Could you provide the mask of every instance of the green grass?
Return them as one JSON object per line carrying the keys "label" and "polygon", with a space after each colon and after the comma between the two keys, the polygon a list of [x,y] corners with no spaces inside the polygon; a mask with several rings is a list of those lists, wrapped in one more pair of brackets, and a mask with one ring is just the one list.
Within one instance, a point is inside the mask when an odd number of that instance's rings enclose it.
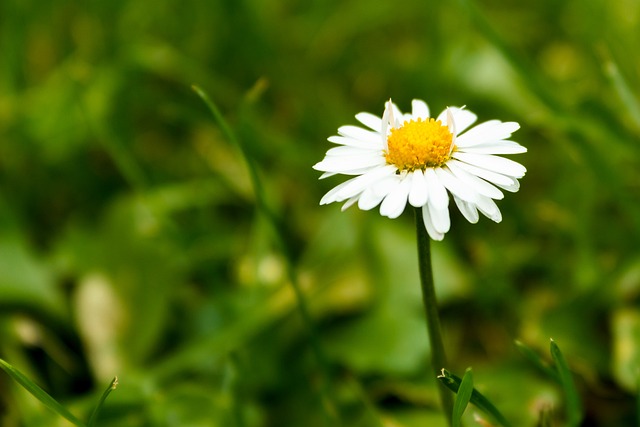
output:
{"label": "green grass", "polygon": [[[6,0],[0,8],[0,356],[83,421],[89,419],[106,386],[117,374],[119,386],[102,404],[95,426],[394,426],[445,425],[438,408],[437,383],[430,375],[411,214],[393,221],[353,208],[341,214],[338,206],[317,206],[321,196],[341,179],[319,180],[312,167],[331,145],[325,140],[361,110],[379,114],[389,97],[406,110],[413,98],[425,99],[435,112],[449,105],[465,105],[483,121],[495,118],[522,124],[514,139],[530,150],[517,158],[529,169],[520,191],[498,202],[504,218],[500,225],[483,218],[473,226],[454,212],[451,233],[433,247],[433,264],[451,373],[473,366],[473,385],[515,426],[564,425],[567,396],[550,371],[549,338],[559,343],[575,383],[574,409],[584,402],[586,425],[632,425],[637,418],[637,367],[640,362],[640,147],[640,61],[635,53],[640,43],[638,2],[472,0],[449,2],[408,0],[403,2],[266,0],[46,2]],[[64,425],[64,421],[4,374],[0,379],[0,424],[8,427]],[[195,85],[208,95],[220,114],[217,120],[191,86]],[[474,425],[472,404],[463,414],[464,425]],[[526,345],[523,358],[513,343],[517,339]]]}

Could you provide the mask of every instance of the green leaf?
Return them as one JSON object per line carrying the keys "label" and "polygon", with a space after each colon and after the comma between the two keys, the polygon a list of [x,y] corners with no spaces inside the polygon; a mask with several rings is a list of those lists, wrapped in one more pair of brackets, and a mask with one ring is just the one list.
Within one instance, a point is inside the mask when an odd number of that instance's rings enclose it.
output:
{"label": "green leaf", "polygon": [[[473,388],[470,399],[469,401],[481,410],[490,415],[496,422],[505,427],[510,427],[510,424],[491,402],[484,396],[474,388]],[[444,368],[438,378],[444,385],[457,394],[463,381],[458,377],[445,369]]]}
{"label": "green leaf", "polygon": [[40,387],[11,365],[0,358],[0,367],[10,376],[47,407],[53,411],[66,419],[75,425],[81,427],[87,427],[84,423],[77,418]]}
{"label": "green leaf", "polygon": [[611,60],[606,61],[604,66],[605,74],[609,79],[617,94],[625,107],[627,112],[632,119],[636,128],[640,128],[640,103],[634,94],[634,92],[628,84],[616,63]]}
{"label": "green leaf", "polygon": [[563,389],[566,401],[566,412],[567,424],[569,427],[578,426],[582,420],[583,416],[583,410],[580,398],[567,363],[557,344],[552,339],[550,343],[550,348],[552,359],[553,359],[557,370],[561,385]]}
{"label": "green leaf", "polygon": [[560,380],[558,373],[553,367],[549,366],[547,362],[542,359],[539,354],[523,343],[519,340],[515,340],[515,344],[520,352],[531,362],[539,369],[550,377],[559,382]]}
{"label": "green leaf", "polygon": [[[298,311],[305,324],[310,340],[311,347],[317,362],[323,372],[322,399],[328,402],[333,399],[328,392],[329,376],[328,367],[324,353],[320,346],[318,336],[302,289],[298,281],[296,272],[292,264],[295,258],[293,250],[285,237],[289,232],[283,219],[272,209],[260,175],[258,166],[247,145],[240,139],[236,135],[225,119],[216,105],[200,87],[193,85],[191,89],[204,101],[223,133],[228,139],[240,152],[245,160],[256,199],[256,208],[268,223],[272,229],[274,241],[287,260],[286,267],[287,274],[291,288],[295,294]],[[333,418],[333,414],[329,414],[329,418]]]}
{"label": "green leaf", "polygon": [[113,390],[115,390],[118,384],[118,379],[116,375],[109,385],[103,393],[87,423],[87,427],[92,427],[94,426],[99,413],[106,399]]}
{"label": "green leaf", "polygon": [[473,377],[471,368],[467,368],[463,377],[457,393],[453,408],[452,423],[453,427],[461,427],[461,419],[470,400],[474,389],[473,386]]}

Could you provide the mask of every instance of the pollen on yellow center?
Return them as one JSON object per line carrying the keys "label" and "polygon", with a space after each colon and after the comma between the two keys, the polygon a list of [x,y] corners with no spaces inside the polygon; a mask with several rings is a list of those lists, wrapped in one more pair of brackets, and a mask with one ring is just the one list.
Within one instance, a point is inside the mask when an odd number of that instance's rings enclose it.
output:
{"label": "pollen on yellow center", "polygon": [[388,149],[385,155],[387,163],[397,166],[399,170],[413,171],[419,169],[423,170],[428,167],[436,167],[441,166],[448,161],[452,152],[452,144],[453,136],[447,126],[442,125],[441,121],[431,118],[424,120],[422,119],[407,121],[401,127],[392,129],[387,139]]}

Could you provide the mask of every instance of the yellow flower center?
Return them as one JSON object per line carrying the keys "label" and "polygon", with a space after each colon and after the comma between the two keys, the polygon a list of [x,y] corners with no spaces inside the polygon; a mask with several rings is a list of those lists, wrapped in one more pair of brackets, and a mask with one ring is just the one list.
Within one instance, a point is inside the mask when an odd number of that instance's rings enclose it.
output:
{"label": "yellow flower center", "polygon": [[387,163],[397,166],[399,170],[413,171],[419,169],[423,170],[429,167],[440,167],[448,161],[453,150],[452,144],[453,136],[447,127],[443,125],[441,121],[430,118],[425,120],[421,119],[405,122],[401,127],[392,129],[388,139],[388,150],[385,155]]}

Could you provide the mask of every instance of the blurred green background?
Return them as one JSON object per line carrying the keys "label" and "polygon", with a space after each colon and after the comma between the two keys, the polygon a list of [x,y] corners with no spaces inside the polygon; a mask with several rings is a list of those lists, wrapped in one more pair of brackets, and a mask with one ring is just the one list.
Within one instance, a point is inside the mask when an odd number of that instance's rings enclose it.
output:
{"label": "blurred green background", "polygon": [[[452,372],[473,366],[476,386],[517,426],[535,426],[541,409],[551,408],[558,425],[563,425],[563,397],[559,387],[520,355],[512,342],[518,338],[548,359],[549,337],[557,341],[573,369],[586,409],[585,426],[633,426],[640,354],[640,112],[639,1],[588,0],[522,2],[517,0],[401,1],[336,0],[74,1],[2,0],[0,10],[0,354],[84,419],[111,378],[118,374],[120,384],[103,409],[101,426],[442,426],[434,379],[429,376],[428,349],[419,288],[412,212],[394,221],[354,208],[341,214],[337,205],[317,206],[321,196],[342,179],[319,180],[311,167],[331,145],[325,140],[361,110],[379,114],[389,96],[405,111],[413,98],[425,99],[435,113],[449,105],[464,105],[484,120],[518,121],[522,127],[513,137],[530,151],[515,158],[529,168],[520,191],[499,202],[505,220],[499,225],[484,218],[474,226],[454,212],[452,230],[434,249],[434,266]],[[8,377],[0,374],[0,426],[67,426]],[[245,148],[246,158],[229,139],[193,90],[193,83],[208,92]],[[255,165],[273,218],[259,213],[246,159]],[[303,291],[314,326],[311,331],[300,315],[292,281]]]}

